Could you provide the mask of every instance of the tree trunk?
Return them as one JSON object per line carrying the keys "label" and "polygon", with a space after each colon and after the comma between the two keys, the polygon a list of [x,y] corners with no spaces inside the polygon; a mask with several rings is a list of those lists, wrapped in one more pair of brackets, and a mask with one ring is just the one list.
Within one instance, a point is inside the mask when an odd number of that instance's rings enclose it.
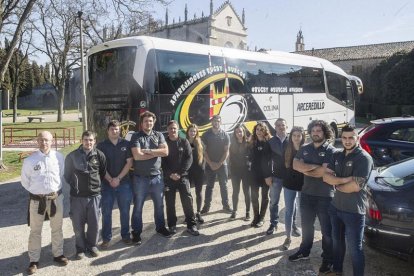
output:
{"label": "tree trunk", "polygon": [[19,91],[16,91],[19,89],[17,88],[15,92],[13,96],[13,123],[16,123],[17,119],[17,101],[18,97],[16,96],[19,94],[15,93]]}
{"label": "tree trunk", "polygon": [[58,98],[58,111],[57,122],[61,122],[63,121],[63,117],[64,101],[64,81],[61,81],[57,88]]}

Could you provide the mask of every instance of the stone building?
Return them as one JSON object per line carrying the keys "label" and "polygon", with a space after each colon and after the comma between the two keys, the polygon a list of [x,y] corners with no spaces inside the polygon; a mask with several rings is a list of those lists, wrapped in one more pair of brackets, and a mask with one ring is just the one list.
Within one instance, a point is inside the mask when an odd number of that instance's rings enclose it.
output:
{"label": "stone building", "polygon": [[206,44],[217,46],[243,49],[247,49],[247,29],[245,26],[245,13],[243,9],[241,18],[229,1],[224,2],[218,9],[214,11],[213,6],[213,1],[211,0],[209,15],[202,14],[198,18],[195,13],[193,19],[189,18],[187,4],[184,10],[184,20],[179,19],[176,23],[174,19],[171,23],[167,9],[166,13],[164,25],[156,28],[138,33],[137,35],[147,35],[162,38]]}
{"label": "stone building", "polygon": [[303,36],[301,29],[298,33],[298,37],[295,44],[297,50],[298,49],[298,45],[299,37],[301,37],[301,44],[299,46],[303,45],[303,50],[298,50],[295,53],[306,55],[319,57],[330,61],[341,68],[346,72],[363,78],[370,74],[379,63],[384,60],[399,52],[403,52],[407,53],[414,49],[414,41],[395,42],[343,47],[305,50],[304,47]]}

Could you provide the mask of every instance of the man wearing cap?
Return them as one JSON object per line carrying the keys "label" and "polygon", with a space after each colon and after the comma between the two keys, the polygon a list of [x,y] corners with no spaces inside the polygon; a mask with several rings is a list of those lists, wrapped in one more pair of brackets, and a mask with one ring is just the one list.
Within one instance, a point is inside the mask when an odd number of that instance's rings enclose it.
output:
{"label": "man wearing cap", "polygon": [[49,218],[52,236],[51,240],[52,244],[52,252],[54,257],[54,261],[61,265],[68,265],[68,260],[63,254],[63,234],[62,230],[63,208],[62,182],[64,170],[64,158],[62,154],[51,149],[53,141],[53,137],[51,133],[47,131],[43,131],[38,136],[37,140],[39,149],[24,160],[21,175],[21,182],[23,187],[30,193],[29,216],[28,216],[30,228],[30,232],[28,246],[28,251],[30,262],[29,267],[27,271],[29,275],[34,273],[38,270],[41,250],[41,238],[42,228],[44,220]]}

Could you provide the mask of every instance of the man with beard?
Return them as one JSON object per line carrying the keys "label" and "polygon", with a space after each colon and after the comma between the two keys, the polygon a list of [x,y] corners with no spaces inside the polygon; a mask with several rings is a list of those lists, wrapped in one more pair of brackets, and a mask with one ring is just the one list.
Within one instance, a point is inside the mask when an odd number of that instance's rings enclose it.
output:
{"label": "man with beard", "polygon": [[359,140],[358,135],[354,128],[350,126],[345,126],[342,130],[341,138],[344,149],[335,153],[323,177],[324,181],[336,188],[335,195],[329,209],[329,214],[331,219],[333,246],[333,271],[336,273],[342,273],[343,263],[346,248],[345,239],[349,249],[350,249],[353,267],[353,275],[356,276],[364,275],[364,267],[365,263],[362,245],[365,221],[365,210],[367,181],[373,166],[373,158],[358,145]]}
{"label": "man with beard", "polygon": [[189,142],[187,139],[178,137],[178,121],[172,120],[167,124],[168,135],[166,140],[169,150],[169,155],[162,158],[162,166],[165,184],[165,194],[167,217],[168,226],[172,234],[176,234],[176,225],[177,221],[175,205],[176,199],[176,191],[179,190],[182,205],[185,216],[187,225],[187,232],[195,236],[200,235],[196,226],[195,216],[193,208],[193,200],[190,189],[190,183],[188,177],[188,171],[193,161],[192,154],[192,150]]}
{"label": "man with beard", "polygon": [[332,249],[331,226],[328,211],[333,195],[333,186],[325,183],[322,178],[334,151],[334,148],[329,141],[332,137],[332,132],[328,124],[322,120],[313,120],[308,126],[308,134],[311,136],[312,142],[300,148],[293,162],[293,169],[294,169],[304,174],[304,184],[301,191],[300,206],[302,225],[302,241],[299,250],[294,254],[288,257],[290,261],[296,261],[308,259],[312,247],[314,235],[314,224],[317,216],[320,223],[322,235],[322,247],[323,251],[322,255],[323,259],[322,264],[319,269],[320,274],[329,272],[332,264]]}

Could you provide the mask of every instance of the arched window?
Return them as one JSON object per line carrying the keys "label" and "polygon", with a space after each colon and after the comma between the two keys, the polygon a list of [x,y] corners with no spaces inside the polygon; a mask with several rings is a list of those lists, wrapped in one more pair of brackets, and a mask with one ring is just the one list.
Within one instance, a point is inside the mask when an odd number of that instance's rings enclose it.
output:
{"label": "arched window", "polygon": [[225,43],[224,47],[230,48],[234,48],[234,47],[233,43],[228,41],[228,42]]}

